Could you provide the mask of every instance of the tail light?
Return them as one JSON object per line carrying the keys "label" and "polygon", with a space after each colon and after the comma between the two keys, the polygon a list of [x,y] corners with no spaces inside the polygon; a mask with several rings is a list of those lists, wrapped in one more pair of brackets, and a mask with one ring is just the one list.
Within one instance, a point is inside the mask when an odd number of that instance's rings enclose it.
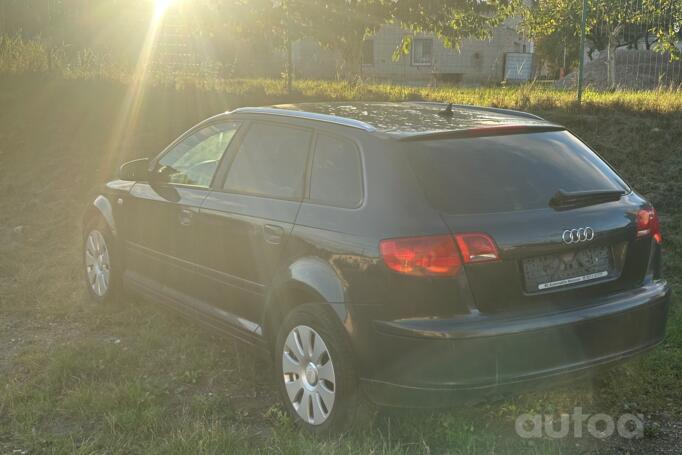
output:
{"label": "tail light", "polygon": [[463,234],[456,234],[456,238],[464,263],[483,262],[499,260],[499,254],[495,243],[489,235],[482,233],[467,233]]}
{"label": "tail light", "polygon": [[449,235],[441,235],[437,236],[415,237],[382,240],[379,245],[381,255],[385,263],[390,269],[403,274],[418,276],[455,276],[461,268],[462,262],[453,237]]}
{"label": "tail light", "polygon": [[457,275],[464,263],[494,261],[499,259],[498,251],[493,240],[488,235],[480,233],[467,233],[454,236],[444,235],[417,237],[410,237],[382,240],[379,246],[381,256],[388,268],[402,274],[417,276],[434,276],[449,277]]}
{"label": "tail light", "polygon": [[637,238],[652,236],[658,244],[662,243],[662,236],[660,230],[660,225],[657,213],[653,207],[649,208],[643,209],[638,212],[636,223],[637,227]]}

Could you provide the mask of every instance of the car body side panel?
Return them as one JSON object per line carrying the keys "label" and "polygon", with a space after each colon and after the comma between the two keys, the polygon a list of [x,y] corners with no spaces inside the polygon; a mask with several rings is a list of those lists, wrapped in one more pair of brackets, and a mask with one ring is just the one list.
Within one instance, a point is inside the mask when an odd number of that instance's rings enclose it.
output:
{"label": "car body side panel", "polygon": [[206,200],[198,220],[198,235],[201,244],[196,253],[197,260],[205,271],[195,285],[194,293],[202,300],[214,306],[260,326],[266,289],[276,270],[282,250],[285,246],[300,204],[296,202],[220,192],[212,192]]}
{"label": "car body side panel", "polygon": [[302,257],[284,269],[281,269],[273,279],[270,286],[275,289],[291,286],[300,286],[302,290],[306,290],[319,296],[320,300],[329,303],[345,303],[346,299],[345,294],[345,288],[341,279],[336,270],[327,262],[318,257],[312,256],[307,257]]}
{"label": "car body side panel", "polygon": [[187,292],[187,287],[191,284],[193,268],[187,256],[193,250],[194,228],[192,220],[209,190],[171,185],[156,185],[140,182],[131,189],[128,200],[124,202],[122,210],[126,218],[125,251],[127,262],[126,275],[133,279],[153,280],[163,287],[169,287],[181,292]]}

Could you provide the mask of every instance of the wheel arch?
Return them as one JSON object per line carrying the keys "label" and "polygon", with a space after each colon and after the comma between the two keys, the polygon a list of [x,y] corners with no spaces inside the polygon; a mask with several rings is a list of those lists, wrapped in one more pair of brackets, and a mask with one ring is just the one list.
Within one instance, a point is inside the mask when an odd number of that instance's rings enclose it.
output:
{"label": "wheel arch", "polygon": [[347,319],[348,315],[345,303],[346,301],[343,283],[331,266],[320,258],[307,257],[300,259],[291,265],[284,271],[276,275],[267,294],[263,317],[263,334],[268,346],[272,346],[276,338],[279,326],[284,320],[289,312],[300,305],[308,303],[320,304],[335,314],[342,326]]}
{"label": "wheel arch", "polygon": [[91,221],[97,217],[101,217],[105,222],[115,238],[117,237],[117,232],[113,214],[113,208],[111,202],[103,195],[99,195],[88,207],[85,212],[83,218],[83,227],[85,228]]}

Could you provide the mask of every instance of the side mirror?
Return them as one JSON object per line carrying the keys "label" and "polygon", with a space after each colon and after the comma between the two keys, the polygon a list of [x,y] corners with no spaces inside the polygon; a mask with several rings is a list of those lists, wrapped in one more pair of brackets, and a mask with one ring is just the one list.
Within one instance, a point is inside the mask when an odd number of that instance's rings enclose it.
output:
{"label": "side mirror", "polygon": [[130,161],[125,163],[120,167],[118,175],[120,180],[137,181],[146,181],[150,179],[149,164],[149,158],[143,158]]}

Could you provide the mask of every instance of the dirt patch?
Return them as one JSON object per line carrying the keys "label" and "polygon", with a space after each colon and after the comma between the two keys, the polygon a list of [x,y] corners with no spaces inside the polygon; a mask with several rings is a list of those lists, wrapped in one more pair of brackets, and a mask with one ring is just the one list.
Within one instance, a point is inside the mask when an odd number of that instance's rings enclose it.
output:
{"label": "dirt patch", "polygon": [[631,439],[613,438],[605,441],[604,453],[623,454],[658,454],[662,455],[673,454],[679,454],[682,449],[682,420],[675,418],[667,413],[656,414],[648,417],[645,421],[645,434],[643,438],[637,439]]}

